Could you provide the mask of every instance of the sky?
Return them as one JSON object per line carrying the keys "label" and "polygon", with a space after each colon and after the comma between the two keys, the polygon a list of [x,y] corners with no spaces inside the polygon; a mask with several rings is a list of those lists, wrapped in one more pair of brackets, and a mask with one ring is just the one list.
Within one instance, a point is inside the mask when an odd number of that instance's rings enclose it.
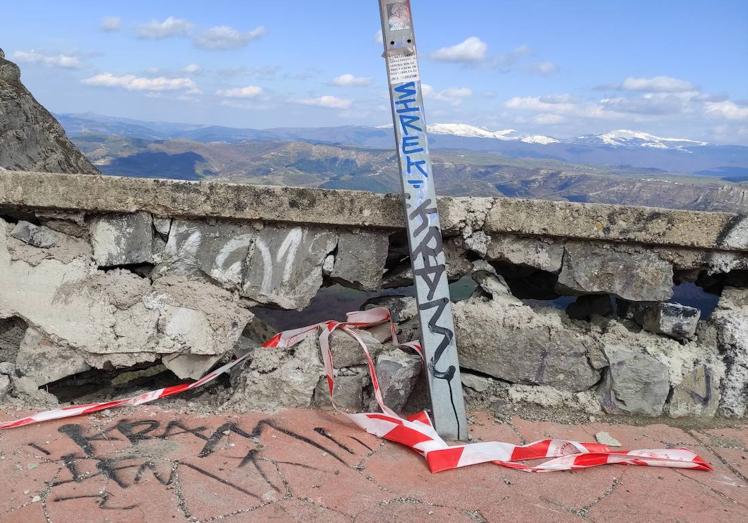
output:
{"label": "sky", "polygon": [[[129,1],[27,1],[3,2],[0,20],[0,46],[22,69],[22,80],[42,104],[55,113],[92,113],[137,119],[260,128],[295,126],[382,125],[391,122],[376,0]],[[748,144],[748,1],[742,0],[604,0],[411,0],[428,118],[431,123],[465,123],[495,130],[509,129],[563,138],[623,129],[722,143]]]}

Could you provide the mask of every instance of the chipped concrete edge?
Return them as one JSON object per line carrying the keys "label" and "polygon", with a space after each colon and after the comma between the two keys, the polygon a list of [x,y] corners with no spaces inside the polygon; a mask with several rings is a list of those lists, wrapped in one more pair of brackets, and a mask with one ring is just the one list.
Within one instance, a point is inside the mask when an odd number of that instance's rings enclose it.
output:
{"label": "chipped concrete edge", "polygon": [[[219,182],[192,182],[175,180],[10,171],[3,171],[0,175],[0,205],[20,208],[108,213],[147,211],[157,216],[203,217],[355,227],[360,226],[396,230],[404,228],[403,208],[399,195],[343,190],[265,186]],[[444,231],[461,229],[471,221],[488,233],[595,240],[729,251],[748,251],[748,218],[735,214],[601,204],[575,203],[563,201],[492,198],[441,197],[438,202]]]}

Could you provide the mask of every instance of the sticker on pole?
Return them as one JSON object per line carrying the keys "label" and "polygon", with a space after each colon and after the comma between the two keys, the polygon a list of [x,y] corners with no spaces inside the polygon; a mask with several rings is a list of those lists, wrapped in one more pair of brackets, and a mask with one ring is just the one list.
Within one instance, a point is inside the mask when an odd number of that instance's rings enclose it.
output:
{"label": "sticker on pole", "polygon": [[388,73],[390,80],[393,85],[413,81],[418,81],[420,77],[418,67],[417,56],[413,54],[411,55],[393,55],[388,58]]}

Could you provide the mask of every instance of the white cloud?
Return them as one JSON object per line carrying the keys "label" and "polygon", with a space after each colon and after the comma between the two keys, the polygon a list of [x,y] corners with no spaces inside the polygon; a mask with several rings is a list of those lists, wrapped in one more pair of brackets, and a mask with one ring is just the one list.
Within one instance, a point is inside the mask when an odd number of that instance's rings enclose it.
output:
{"label": "white cloud", "polygon": [[71,54],[48,54],[32,50],[29,51],[16,51],[13,55],[14,60],[20,63],[30,63],[39,64],[52,67],[56,67],[70,69],[82,68],[82,64],[79,57]]}
{"label": "white cloud", "polygon": [[138,77],[132,74],[122,75],[117,75],[110,73],[101,73],[85,79],[81,82],[87,85],[103,87],[122,88],[131,91],[159,92],[170,91],[185,91],[189,93],[200,93],[199,88],[193,80],[188,78],[149,77]]}
{"label": "white cloud", "polygon": [[194,38],[195,45],[202,48],[215,50],[240,48],[246,45],[251,41],[259,38],[266,34],[266,30],[262,25],[248,32],[242,32],[230,26],[215,26],[206,30],[198,36]]}
{"label": "white cloud", "polygon": [[568,95],[558,95],[538,97],[531,96],[521,97],[512,97],[503,104],[507,109],[540,113],[545,121],[553,121],[552,114],[558,117],[571,116],[585,118],[613,118],[617,116],[616,112],[606,111],[604,107],[596,103],[582,102],[578,102]]}
{"label": "white cloud", "polygon": [[620,86],[621,89],[629,91],[656,92],[669,92],[674,93],[679,92],[696,91],[696,89],[690,82],[667,76],[657,76],[648,78],[642,77],[627,77]]}
{"label": "white cloud", "polygon": [[629,113],[649,115],[661,115],[681,113],[688,109],[690,98],[685,98],[669,94],[661,93],[649,93],[643,96],[630,98],[624,97],[605,98],[600,101],[600,105],[607,110],[615,111],[621,113]]}
{"label": "white cloud", "polygon": [[512,97],[504,103],[505,107],[512,109],[526,110],[542,112],[546,111],[551,112],[571,112],[576,107],[568,95],[555,96],[535,97],[531,96],[521,97]]}
{"label": "white cloud", "polygon": [[121,26],[121,17],[108,16],[101,19],[100,28],[102,31],[109,32],[115,32],[120,30]]}
{"label": "white cloud", "polygon": [[201,72],[202,70],[201,66],[193,63],[194,64],[189,64],[182,68],[182,72],[189,74],[197,74]]}
{"label": "white cloud", "polygon": [[352,104],[351,100],[328,95],[324,95],[316,98],[309,98],[298,100],[299,103],[306,105],[337,109],[346,109],[350,108]]}
{"label": "white cloud", "polygon": [[549,75],[553,74],[557,72],[559,68],[555,63],[549,61],[540,62],[532,65],[531,70],[542,75]]}
{"label": "white cloud", "polygon": [[440,61],[464,63],[475,63],[485,60],[488,45],[478,37],[472,36],[462,42],[453,46],[441,48],[431,54],[432,58]]}
{"label": "white cloud", "polygon": [[739,105],[732,101],[726,100],[727,101],[713,102],[705,102],[705,112],[709,115],[723,118],[729,120],[743,120],[748,121],[748,106],[743,105]]}
{"label": "white cloud", "polygon": [[348,73],[338,76],[331,82],[335,85],[343,87],[358,87],[367,86],[371,84],[371,78],[367,77],[358,77]]}
{"label": "white cloud", "polygon": [[447,103],[454,106],[460,105],[465,98],[472,96],[473,93],[471,89],[466,87],[453,87],[438,91],[428,84],[422,84],[422,90],[423,96],[426,98],[436,100]]}
{"label": "white cloud", "polygon": [[375,32],[374,37],[375,42],[381,45],[383,45],[383,35],[381,29],[379,29]]}
{"label": "white cloud", "polygon": [[162,21],[153,20],[147,23],[140,25],[137,30],[137,34],[140,38],[153,39],[161,39],[178,36],[185,36],[192,27],[192,23],[184,19],[170,16]]}
{"label": "white cloud", "polygon": [[228,98],[255,98],[259,96],[263,93],[263,89],[259,86],[249,85],[249,86],[234,88],[216,90],[216,95]]}
{"label": "white cloud", "polygon": [[[494,56],[490,60],[490,66],[503,72],[508,72],[514,69],[515,66],[522,60],[532,54],[532,49],[526,45],[521,45],[508,52]],[[533,71],[532,66],[529,70]]]}

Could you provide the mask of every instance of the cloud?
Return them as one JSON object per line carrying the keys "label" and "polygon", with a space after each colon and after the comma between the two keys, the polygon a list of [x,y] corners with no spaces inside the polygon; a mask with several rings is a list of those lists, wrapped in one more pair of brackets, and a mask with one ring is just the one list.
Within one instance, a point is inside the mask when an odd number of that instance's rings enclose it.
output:
{"label": "cloud", "polygon": [[102,73],[82,80],[82,83],[93,86],[103,87],[120,88],[131,91],[140,91],[154,93],[168,91],[185,91],[189,93],[199,93],[200,91],[195,82],[189,78],[147,77],[139,77],[131,74],[121,75],[117,75],[110,73]]}
{"label": "cloud", "polygon": [[258,86],[250,85],[248,86],[235,88],[221,89],[215,92],[219,96],[229,98],[255,98],[259,96],[263,93],[263,89]]}
{"label": "cloud", "polygon": [[120,30],[121,26],[121,17],[108,16],[101,19],[100,26],[100,30],[107,32],[115,32]]}
{"label": "cloud", "polygon": [[193,42],[198,47],[206,49],[219,50],[240,48],[246,45],[251,41],[255,40],[265,35],[267,31],[262,25],[248,32],[242,32],[230,26],[215,26],[206,30],[202,33],[194,38]]}
{"label": "cloud", "polygon": [[531,65],[530,68],[532,71],[542,75],[550,75],[556,73],[559,69],[555,63],[547,61],[536,63]]}
{"label": "cloud", "polygon": [[[502,72],[509,72],[524,58],[532,54],[532,49],[526,45],[521,45],[508,52],[494,56],[489,61],[490,67],[500,70]],[[530,67],[531,72],[538,72],[531,67]]]}
{"label": "cloud", "polygon": [[351,100],[328,95],[324,95],[316,98],[308,98],[299,100],[297,102],[305,105],[314,106],[337,109],[346,109],[350,108],[352,104]]}
{"label": "cloud", "polygon": [[371,84],[371,78],[367,77],[358,77],[351,74],[343,74],[333,79],[332,84],[343,87],[358,87],[367,86]]}
{"label": "cloud", "polygon": [[185,19],[170,16],[162,21],[153,20],[147,23],[140,25],[137,29],[137,33],[138,37],[146,39],[162,39],[172,37],[187,35],[193,24]]}
{"label": "cloud", "polygon": [[723,118],[729,120],[744,121],[748,121],[748,106],[744,105],[739,105],[732,101],[726,100],[728,101],[714,102],[706,102],[704,106],[706,115]]}
{"label": "cloud", "polygon": [[576,107],[569,95],[556,95],[550,96],[536,97],[532,96],[518,97],[512,97],[504,103],[505,107],[512,109],[526,110],[542,112],[546,111],[551,112],[571,112]]}
{"label": "cloud", "polygon": [[441,101],[449,104],[453,106],[457,106],[461,104],[465,98],[472,96],[473,93],[471,89],[466,87],[455,87],[449,88],[439,91],[435,90],[430,84],[423,84],[422,87],[423,96],[426,98]]}
{"label": "cloud", "polygon": [[381,29],[379,29],[375,32],[374,37],[374,41],[379,44],[382,45],[383,45],[383,35]]}
{"label": "cloud", "polygon": [[653,95],[649,94],[641,97],[628,98],[624,97],[607,98],[600,100],[600,105],[605,109],[622,113],[629,113],[649,115],[659,115],[674,114],[682,112],[687,109],[689,100],[678,96],[668,95]]}
{"label": "cloud", "polygon": [[14,60],[20,63],[26,63],[39,64],[51,67],[56,67],[68,69],[75,69],[83,67],[79,57],[71,54],[48,54],[32,50],[29,51],[16,51],[13,55]]}
{"label": "cloud", "polygon": [[483,61],[486,57],[488,47],[486,43],[476,36],[470,36],[462,42],[453,46],[441,48],[431,54],[432,58],[439,61],[462,63],[475,63]]}
{"label": "cloud", "polygon": [[201,72],[202,70],[201,66],[193,63],[194,64],[189,64],[182,68],[182,72],[189,74],[197,74]]}
{"label": "cloud", "polygon": [[598,103],[582,102],[576,101],[569,95],[565,95],[512,97],[505,102],[504,106],[509,109],[540,113],[535,118],[542,117],[546,122],[561,121],[560,117],[572,116],[582,118],[614,118],[618,115],[613,111],[608,111]]}
{"label": "cloud", "polygon": [[692,91],[696,91],[696,89],[690,82],[666,76],[656,76],[647,78],[641,77],[627,77],[620,86],[620,89],[628,91],[655,92],[672,93]]}

